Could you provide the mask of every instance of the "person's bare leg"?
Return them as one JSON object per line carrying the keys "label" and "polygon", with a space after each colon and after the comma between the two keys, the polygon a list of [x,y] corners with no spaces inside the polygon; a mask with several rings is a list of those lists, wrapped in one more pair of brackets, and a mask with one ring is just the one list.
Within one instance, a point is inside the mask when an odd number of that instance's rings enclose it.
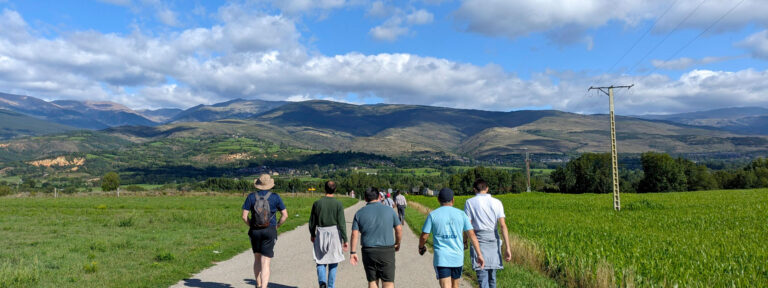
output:
{"label": "person's bare leg", "polygon": [[255,285],[258,287],[262,287],[261,284],[260,274],[261,270],[261,254],[257,253],[254,253],[254,263],[253,268],[255,280],[257,284]]}
{"label": "person's bare leg", "polygon": [[260,287],[264,288],[268,287],[269,280],[270,274],[270,267],[271,259],[270,257],[262,256],[261,259],[261,282],[262,286]]}
{"label": "person's bare leg", "polygon": [[377,282],[379,281],[373,281],[368,283],[368,288],[378,288]]}
{"label": "person's bare leg", "polygon": [[441,288],[451,288],[452,286],[451,276],[446,278],[441,278],[439,279],[439,283]]}
{"label": "person's bare leg", "polygon": [[382,286],[384,287],[382,288],[394,288],[394,282],[383,282]]}
{"label": "person's bare leg", "polygon": [[459,280],[461,279],[452,279],[452,287],[455,288],[459,288]]}

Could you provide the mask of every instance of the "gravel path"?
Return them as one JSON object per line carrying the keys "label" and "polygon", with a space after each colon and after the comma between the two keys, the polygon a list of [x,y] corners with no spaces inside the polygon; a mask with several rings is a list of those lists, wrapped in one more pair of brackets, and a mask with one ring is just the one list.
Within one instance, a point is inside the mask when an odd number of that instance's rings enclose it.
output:
{"label": "gravel path", "polygon": [[[309,240],[308,226],[305,224],[292,231],[280,234],[276,245],[275,256],[272,260],[272,273],[269,288],[318,287],[315,265],[312,255],[312,246]],[[249,250],[226,261],[221,262],[199,273],[188,279],[184,279],[172,287],[202,287],[217,288],[240,287],[255,287],[255,282],[252,270],[253,258],[253,253]],[[418,239],[408,227],[404,226],[401,249],[396,255],[397,270],[395,283],[395,287],[439,287],[435,275],[432,265],[432,254],[417,255]],[[361,263],[354,267],[348,262],[349,254],[345,253],[346,261],[340,264],[337,271],[336,286],[340,288],[353,287],[367,287],[364,271]],[[348,232],[351,236],[351,222],[356,211],[366,203],[360,202],[350,207],[345,210]],[[467,280],[463,280],[461,287],[472,287]],[[242,241],[249,241],[245,237]]]}

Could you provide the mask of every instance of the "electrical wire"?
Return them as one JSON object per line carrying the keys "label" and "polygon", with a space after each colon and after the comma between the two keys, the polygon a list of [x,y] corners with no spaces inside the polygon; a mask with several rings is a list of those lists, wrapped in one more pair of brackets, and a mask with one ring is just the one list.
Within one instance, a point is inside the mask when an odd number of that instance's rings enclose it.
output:
{"label": "electrical wire", "polygon": [[625,73],[628,74],[632,71],[638,66],[651,54],[659,47],[675,32],[679,29],[681,25],[687,21],[694,13],[700,9],[700,7],[708,0],[703,0],[685,17],[670,31],[666,34],[664,38],[659,42],[650,50],[639,60]]}
{"label": "electrical wire", "polygon": [[[705,34],[726,17],[729,15],[746,0],[742,0],[739,2],[714,22],[707,27],[707,28],[690,40],[684,45],[678,49],[670,56],[663,61],[667,62],[676,56],[685,49],[691,45],[694,41],[698,39]],[[658,65],[654,69],[644,75],[650,74],[658,70]]]}
{"label": "electrical wire", "polygon": [[659,20],[663,18],[677,3],[680,0],[675,0],[662,14],[662,15],[656,18],[650,28],[645,31],[633,44],[626,52],[607,70],[609,75],[613,70],[631,51],[650,33],[656,26]]}

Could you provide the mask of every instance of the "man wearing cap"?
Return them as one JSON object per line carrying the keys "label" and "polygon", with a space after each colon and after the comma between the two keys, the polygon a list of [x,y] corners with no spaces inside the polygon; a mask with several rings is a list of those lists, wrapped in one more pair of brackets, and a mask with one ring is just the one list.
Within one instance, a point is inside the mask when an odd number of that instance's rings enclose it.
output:
{"label": "man wearing cap", "polygon": [[503,265],[501,251],[501,241],[497,230],[501,229],[505,245],[504,258],[507,262],[511,261],[511,250],[509,240],[509,233],[505,221],[504,207],[500,201],[492,196],[488,193],[489,189],[487,182],[482,179],[477,179],[473,185],[473,189],[476,194],[476,196],[467,200],[465,204],[465,212],[469,218],[475,231],[482,253],[485,257],[485,268],[481,269],[476,261],[477,249],[470,249],[470,256],[472,260],[473,268],[476,272],[480,288],[496,288],[496,270],[503,269]]}
{"label": "man wearing cap", "polygon": [[353,219],[350,254],[350,261],[351,265],[357,265],[359,261],[356,251],[358,241],[360,239],[363,264],[369,288],[378,288],[377,282],[381,279],[383,288],[393,288],[395,276],[395,252],[399,251],[402,235],[402,227],[397,215],[392,208],[381,204],[382,197],[376,188],[366,190],[365,195],[366,206],[357,211]]}
{"label": "man wearing cap", "polygon": [[[268,287],[270,272],[270,262],[274,255],[274,248],[277,238],[277,229],[288,219],[288,213],[284,204],[280,196],[269,191],[274,185],[274,180],[267,174],[263,174],[254,181],[254,186],[258,191],[248,195],[242,207],[242,219],[249,227],[248,233],[255,258],[253,270],[258,287]],[[267,227],[259,227],[254,218],[259,205],[265,201],[268,201],[269,211],[269,219]],[[276,216],[276,211],[280,211],[281,217],[278,224]],[[251,213],[251,219],[248,218]]]}
{"label": "man wearing cap", "polygon": [[484,265],[483,257],[476,237],[472,226],[466,214],[462,211],[453,207],[454,201],[453,191],[449,188],[444,188],[439,191],[438,197],[441,207],[431,212],[428,216],[423,226],[419,244],[419,254],[423,255],[426,250],[425,244],[430,234],[433,235],[434,258],[433,263],[439,284],[441,288],[458,288],[460,279],[463,271],[464,257],[464,251],[463,236],[469,238],[475,251],[478,251],[477,260],[481,269]]}

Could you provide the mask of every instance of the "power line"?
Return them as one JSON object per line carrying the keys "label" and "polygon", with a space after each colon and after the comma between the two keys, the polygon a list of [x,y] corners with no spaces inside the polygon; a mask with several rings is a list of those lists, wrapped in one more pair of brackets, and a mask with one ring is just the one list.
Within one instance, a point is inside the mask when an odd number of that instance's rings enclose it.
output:
{"label": "power line", "polygon": [[656,18],[650,28],[645,31],[633,44],[608,70],[609,75],[617,65],[636,47],[656,26],[659,20],[663,18],[676,4],[680,0],[675,0],[672,5],[669,6],[662,14],[662,15]]}
{"label": "power line", "polygon": [[628,74],[638,66],[651,54],[667,40],[672,34],[678,30],[680,26],[688,20],[707,0],[703,0],[684,18],[670,31],[666,34],[664,38],[659,42],[650,50],[639,60],[626,72]]}
{"label": "power line", "polygon": [[[670,56],[663,61],[667,62],[676,56],[681,52],[688,47],[696,40],[706,33],[712,28],[729,15],[746,0],[742,0],[739,2],[714,22],[707,27],[707,28],[690,40],[684,45],[678,49]],[[644,75],[646,75],[655,72],[659,67],[655,67],[654,69]]]}

